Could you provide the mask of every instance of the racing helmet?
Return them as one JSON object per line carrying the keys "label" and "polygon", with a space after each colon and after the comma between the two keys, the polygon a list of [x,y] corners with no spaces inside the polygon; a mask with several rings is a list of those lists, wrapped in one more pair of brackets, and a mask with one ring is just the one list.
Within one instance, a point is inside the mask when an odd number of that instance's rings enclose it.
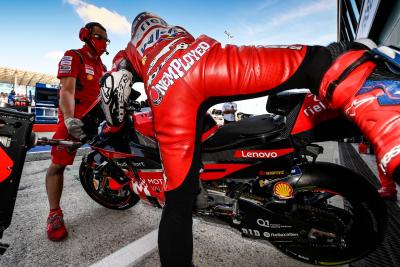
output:
{"label": "racing helmet", "polygon": [[149,12],[142,12],[134,19],[132,23],[131,36],[131,43],[136,49],[140,57],[144,57],[150,50],[156,44],[162,40],[169,40],[173,39],[178,36],[188,36],[193,38],[184,28],[177,26],[168,25],[166,21],[159,16],[153,13]]}
{"label": "racing helmet", "polygon": [[139,55],[143,57],[146,51],[156,44],[163,34],[167,32],[168,25],[167,22],[157,15],[153,13],[149,12],[142,12],[134,19],[132,23],[131,36],[131,44],[136,48]]}

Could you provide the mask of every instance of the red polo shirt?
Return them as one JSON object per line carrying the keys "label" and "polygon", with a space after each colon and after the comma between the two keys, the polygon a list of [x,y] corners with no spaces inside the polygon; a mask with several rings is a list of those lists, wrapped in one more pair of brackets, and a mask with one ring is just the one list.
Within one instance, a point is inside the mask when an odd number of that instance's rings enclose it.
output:
{"label": "red polo shirt", "polygon": [[[99,95],[100,86],[99,85],[99,81],[105,71],[105,68],[100,57],[93,57],[85,45],[83,48],[75,50],[67,50],[59,63],[57,78],[68,77],[73,77],[77,79],[75,91],[75,113],[73,117],[80,118],[96,99]],[[59,119],[62,114],[59,109]]]}
{"label": "red polo shirt", "polygon": [[[74,118],[81,118],[82,116],[98,97],[100,88],[99,81],[105,71],[105,68],[101,61],[100,57],[92,57],[85,45],[82,49],[66,51],[59,64],[57,78],[68,77],[72,77],[77,78],[75,90],[75,107]],[[53,164],[70,165],[73,163],[76,151],[69,151],[65,146],[53,146],[51,152]],[[71,139],[66,128],[61,110],[59,108],[58,113],[58,123],[56,131],[53,137],[55,139]]]}

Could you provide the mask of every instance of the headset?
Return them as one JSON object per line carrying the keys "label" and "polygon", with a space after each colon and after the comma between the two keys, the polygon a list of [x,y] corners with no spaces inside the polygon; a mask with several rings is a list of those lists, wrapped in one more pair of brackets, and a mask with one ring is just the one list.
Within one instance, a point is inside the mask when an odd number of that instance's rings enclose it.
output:
{"label": "headset", "polygon": [[90,22],[85,25],[85,26],[80,29],[79,36],[80,40],[84,42],[88,42],[89,41],[89,37],[92,32],[93,28],[96,26],[97,26],[105,30],[105,29],[100,23],[94,22]]}
{"label": "headset", "polygon": [[[80,29],[79,34],[79,39],[84,42],[86,43],[93,48],[94,48],[93,45],[89,39],[90,35],[92,32],[94,27],[97,26],[105,31],[107,30],[99,23],[97,22],[90,22]],[[109,54],[107,50],[104,52],[108,55]]]}

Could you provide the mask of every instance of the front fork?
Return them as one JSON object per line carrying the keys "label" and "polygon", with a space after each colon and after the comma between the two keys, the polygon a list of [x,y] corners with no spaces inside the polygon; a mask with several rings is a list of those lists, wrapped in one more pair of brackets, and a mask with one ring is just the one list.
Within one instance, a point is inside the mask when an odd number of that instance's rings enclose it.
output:
{"label": "front fork", "polygon": [[[109,168],[108,172],[106,173],[112,176],[107,176],[109,184],[109,188],[116,191],[120,189],[124,186],[130,182],[130,171],[128,170],[123,169],[116,164],[112,159],[107,159],[103,157],[101,158],[105,159],[101,162],[96,162],[96,160],[90,161],[92,160],[87,160],[86,164],[91,165],[93,169],[93,173],[95,177],[99,177],[105,170],[105,168]],[[102,179],[98,179],[99,181]],[[91,163],[92,161],[93,165]]]}

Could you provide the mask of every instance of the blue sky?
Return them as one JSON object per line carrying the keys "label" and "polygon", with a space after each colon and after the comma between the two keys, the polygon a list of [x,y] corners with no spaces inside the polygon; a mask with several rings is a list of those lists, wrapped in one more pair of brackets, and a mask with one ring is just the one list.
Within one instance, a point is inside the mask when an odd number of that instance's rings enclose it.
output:
{"label": "blue sky", "polygon": [[[78,37],[79,29],[86,23],[90,21],[98,21],[106,27],[111,43],[108,48],[110,55],[102,57],[104,63],[110,68],[113,56],[120,50],[124,48],[129,40],[131,22],[137,14],[143,11],[152,11],[164,18],[169,24],[182,26],[192,33],[195,37],[204,34],[216,39],[222,43],[227,43],[228,39],[224,33],[225,29],[234,36],[229,42],[236,45],[252,44],[256,45],[289,44],[317,44],[326,45],[336,40],[336,0],[204,0],[200,1],[180,0],[141,0],[44,0],[30,1],[14,0],[12,1],[3,1],[1,5],[0,26],[1,45],[0,54],[0,66],[56,75],[58,62],[66,50],[80,48],[82,44]],[[259,109],[254,113],[261,113],[265,110],[264,100],[251,103],[246,102],[246,106],[252,106],[252,110]],[[238,103],[239,111],[242,104]]]}
{"label": "blue sky", "polygon": [[235,37],[229,40],[232,44],[289,44],[293,43],[320,44],[324,45],[336,39],[336,1],[332,0],[234,0],[172,1],[102,0],[48,0],[28,1],[14,0],[1,3],[0,32],[2,36],[0,54],[0,66],[9,67],[52,74],[56,74],[58,61],[65,50],[81,47],[82,43],[78,40],[78,34],[80,27],[89,21],[99,21],[107,28],[111,42],[109,47],[110,55],[102,57],[104,62],[109,67],[115,53],[126,46],[130,36],[130,25],[132,20],[139,12],[147,10],[158,14],[171,24],[183,26],[195,36],[206,34],[225,44],[228,40],[223,31],[227,30]]}

